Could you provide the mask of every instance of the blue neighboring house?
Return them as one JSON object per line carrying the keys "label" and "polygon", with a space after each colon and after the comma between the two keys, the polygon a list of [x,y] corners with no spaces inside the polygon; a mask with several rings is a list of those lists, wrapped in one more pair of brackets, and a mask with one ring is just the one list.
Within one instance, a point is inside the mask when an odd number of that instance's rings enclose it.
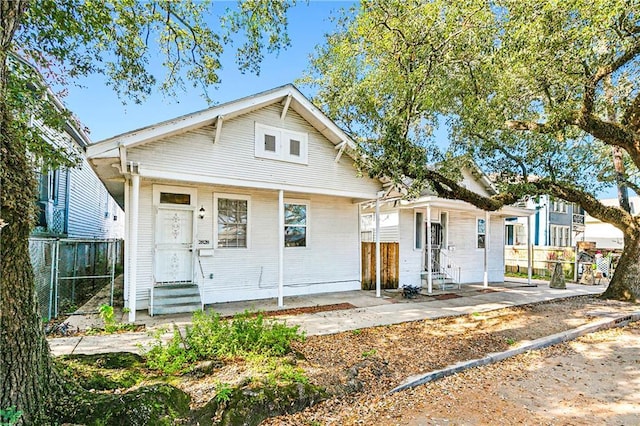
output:
{"label": "blue neighboring house", "polygon": [[52,143],[73,145],[82,157],[80,165],[74,168],[64,168],[53,170],[42,170],[38,173],[39,191],[37,203],[38,209],[38,220],[32,235],[38,237],[59,237],[101,239],[112,238],[122,238],[124,234],[124,213],[106,189],[84,157],[84,149],[90,142],[88,136],[74,123],[68,123],[64,133],[56,135],[56,141],[48,141]]}
{"label": "blue neighboring house", "polygon": [[[521,204],[525,208],[536,209],[532,219],[532,241],[534,246],[547,247],[572,247],[584,239],[585,223],[585,211],[579,206],[544,194],[536,199],[531,198]],[[505,221],[505,245],[527,245],[527,218],[510,218]]]}

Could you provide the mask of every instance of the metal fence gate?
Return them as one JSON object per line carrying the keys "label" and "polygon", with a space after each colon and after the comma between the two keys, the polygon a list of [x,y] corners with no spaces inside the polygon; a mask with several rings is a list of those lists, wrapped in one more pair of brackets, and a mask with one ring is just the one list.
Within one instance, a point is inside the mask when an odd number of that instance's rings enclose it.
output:
{"label": "metal fence gate", "polygon": [[49,320],[56,317],[60,314],[74,312],[106,285],[110,283],[110,304],[113,305],[115,275],[122,269],[123,249],[122,240],[112,239],[105,240],[87,239],[68,239],[30,238],[29,243],[30,255],[35,278],[36,295],[40,312],[43,319]]}

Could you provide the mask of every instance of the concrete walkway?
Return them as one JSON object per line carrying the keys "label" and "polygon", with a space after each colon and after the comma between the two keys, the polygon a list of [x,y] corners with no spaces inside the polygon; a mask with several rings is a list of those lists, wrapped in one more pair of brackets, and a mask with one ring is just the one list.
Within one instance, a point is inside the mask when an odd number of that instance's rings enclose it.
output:
{"label": "concrete walkway", "polygon": [[[551,289],[546,281],[533,281],[537,286],[527,286],[526,280],[509,277],[509,282],[493,284],[486,288],[479,284],[463,285],[462,289],[436,291],[428,297],[421,297],[419,301],[402,299],[397,293],[384,291],[382,298],[375,298],[375,291],[360,291],[289,297],[285,298],[285,309],[322,306],[340,303],[348,303],[356,307],[352,309],[278,316],[290,325],[297,325],[309,335],[323,335],[376,326],[480,312],[573,296],[603,293],[605,286],[588,286],[568,283],[565,290]],[[150,335],[163,328],[170,330],[176,325],[181,328],[190,323],[191,315],[184,314],[150,317],[139,311],[137,323],[145,324],[147,331],[105,335],[50,338],[49,343],[52,353],[56,355],[81,353],[86,354],[125,351],[140,353],[155,340]],[[225,316],[250,310],[271,311],[278,310],[275,299],[207,305],[207,310],[211,309]],[[71,316],[68,321],[72,328],[86,329],[87,327],[100,325],[99,319],[95,316]]]}

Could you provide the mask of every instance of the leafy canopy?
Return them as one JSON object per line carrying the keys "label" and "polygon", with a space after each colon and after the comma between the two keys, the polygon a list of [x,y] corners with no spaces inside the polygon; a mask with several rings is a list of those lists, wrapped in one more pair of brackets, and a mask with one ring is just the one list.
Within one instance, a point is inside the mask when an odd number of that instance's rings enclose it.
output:
{"label": "leafy canopy", "polygon": [[[628,164],[633,165],[626,178],[633,179],[640,165],[640,153],[638,141],[639,94],[638,62],[640,26],[638,1],[610,0],[582,1],[458,1],[407,1],[363,1],[358,9],[344,14],[339,31],[327,37],[327,44],[318,50],[303,81],[318,89],[316,99],[330,116],[359,138],[368,163],[362,165],[374,176],[387,175],[399,182],[410,176],[417,187],[430,183],[442,196],[464,197],[454,182],[445,182],[441,177],[460,167],[460,153],[480,164],[485,171],[500,176],[502,202],[512,201],[519,195],[547,192],[589,205],[596,200],[589,196],[609,185],[613,177],[609,146],[621,146]],[[448,141],[436,141],[438,126],[448,132]],[[438,161],[442,166],[436,175],[425,166]],[[467,199],[480,207],[481,199]]]}

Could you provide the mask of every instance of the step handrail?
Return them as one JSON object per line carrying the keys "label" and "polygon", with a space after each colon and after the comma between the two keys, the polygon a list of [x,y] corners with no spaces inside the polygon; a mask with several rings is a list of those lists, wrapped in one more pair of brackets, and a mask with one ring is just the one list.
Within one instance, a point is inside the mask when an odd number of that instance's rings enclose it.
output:
{"label": "step handrail", "polygon": [[[440,257],[441,261],[439,263],[440,271],[451,279],[455,284],[460,284],[461,268],[452,261],[448,253],[444,250],[440,248]],[[443,257],[445,261],[442,262]],[[441,264],[444,263],[444,265]]]}

